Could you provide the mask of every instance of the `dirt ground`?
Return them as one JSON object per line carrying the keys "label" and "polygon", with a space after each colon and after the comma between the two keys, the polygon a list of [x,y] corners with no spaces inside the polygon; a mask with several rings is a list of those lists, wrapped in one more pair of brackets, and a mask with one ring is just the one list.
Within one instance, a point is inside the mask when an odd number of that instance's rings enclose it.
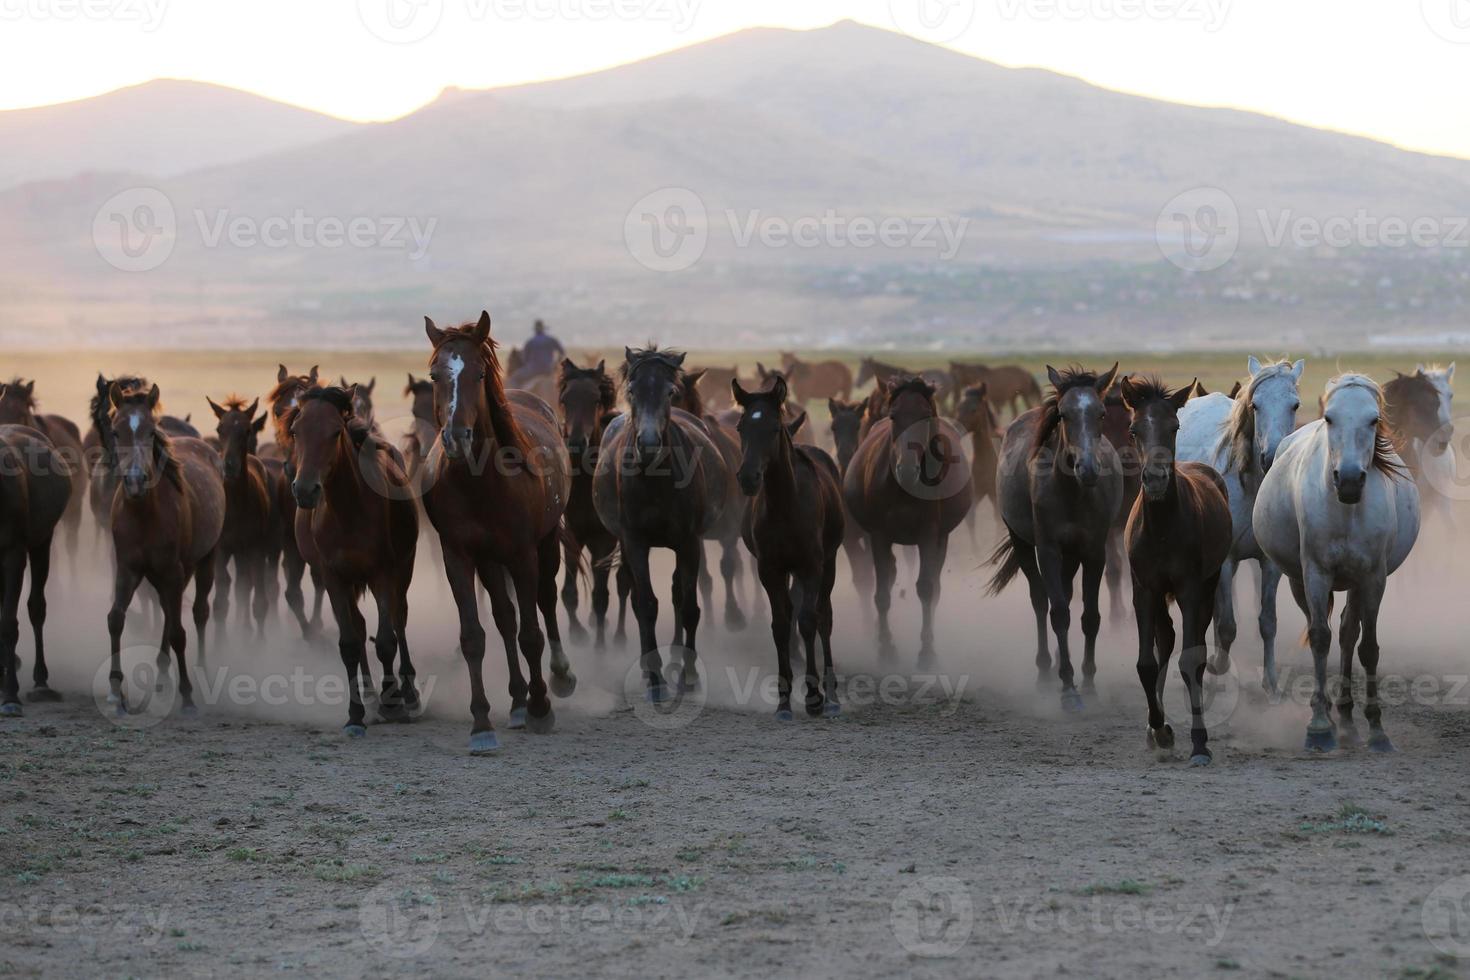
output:
{"label": "dirt ground", "polygon": [[[1097,690],[1080,716],[1061,713],[1055,679],[1036,685],[1031,611],[1021,584],[992,600],[980,596],[992,528],[982,518],[978,542],[957,531],[940,602],[937,669],[916,672],[918,617],[911,566],[901,557],[895,627],[902,655],[880,661],[867,622],[868,601],[838,577],[836,655],[845,706],[840,720],[774,720],[774,653],[763,617],[734,633],[707,607],[700,654],[706,692],[664,715],[643,702],[632,648],[569,648],[580,682],[549,736],[507,731],[504,661],[486,658],[499,755],[468,756],[468,695],[452,604],[431,548],[421,547],[408,625],[428,714],[414,725],[371,725],[365,739],[344,739],[345,700],[336,650],[306,646],[277,621],[262,644],[243,644],[235,622],[194,674],[200,717],[182,718],[171,695],[148,697],[156,633],[140,612],[130,617],[125,659],[135,714],[118,720],[106,703],[105,554],[87,546],[78,571],[57,560],[47,644],[62,704],[26,704],[24,718],[0,720],[0,974],[29,975],[580,976],[1332,976],[1448,977],[1470,975],[1470,670],[1464,644],[1470,613],[1462,598],[1470,561],[1455,555],[1454,534],[1434,527],[1389,590],[1382,627],[1385,722],[1400,752],[1304,753],[1311,659],[1295,645],[1302,618],[1281,590],[1283,694],[1261,693],[1251,575],[1241,575],[1235,672],[1215,689],[1207,713],[1216,763],[1190,769],[1182,747],[1162,759],[1146,748],[1131,617],[1104,625]],[[1167,701],[1177,732],[1188,728],[1178,670],[1171,671]],[[28,688],[32,646],[22,623],[23,687]]]}

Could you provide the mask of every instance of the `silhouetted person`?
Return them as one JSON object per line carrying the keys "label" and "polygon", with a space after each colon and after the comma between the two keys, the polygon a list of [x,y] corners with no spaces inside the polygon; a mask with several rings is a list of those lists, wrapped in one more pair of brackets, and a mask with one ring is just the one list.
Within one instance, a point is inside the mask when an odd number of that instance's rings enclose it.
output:
{"label": "silhouetted person", "polygon": [[534,324],[534,334],[526,343],[522,350],[523,364],[510,379],[511,386],[519,387],[531,379],[539,376],[552,374],[559,359],[566,356],[564,349],[560,342],[548,333],[543,320],[537,319]]}

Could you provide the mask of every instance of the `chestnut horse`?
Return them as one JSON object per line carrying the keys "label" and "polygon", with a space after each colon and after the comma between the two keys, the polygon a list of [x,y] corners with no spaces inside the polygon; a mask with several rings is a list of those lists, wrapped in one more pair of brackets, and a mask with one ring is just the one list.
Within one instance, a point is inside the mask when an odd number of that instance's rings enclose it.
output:
{"label": "chestnut horse", "polygon": [[[618,541],[603,525],[593,501],[593,478],[605,428],[617,414],[617,382],[606,372],[604,360],[591,368],[579,368],[571,359],[564,359],[559,376],[559,398],[563,435],[569,456],[572,480],[565,516],[569,539],[564,543],[566,575],[561,594],[573,637],[583,641],[587,635],[578,618],[579,595],[577,577],[583,547],[590,553],[593,579],[591,599],[596,648],[601,649],[606,645],[605,632],[610,596],[608,585]],[[620,565],[617,583],[619,594],[619,617],[615,640],[625,641],[625,613],[631,582]]]}
{"label": "chestnut horse", "polygon": [[164,616],[164,630],[158,658],[160,688],[167,674],[169,646],[176,656],[184,714],[195,714],[185,657],[186,633],[182,620],[182,595],[191,578],[194,584],[193,615],[201,665],[205,661],[209,597],[215,573],[216,551],[224,521],[226,503],[218,453],[201,440],[184,436],[171,436],[157,426],[159,387],[127,391],[115,384],[110,388],[111,437],[117,481],[110,518],[115,557],[114,600],[107,618],[111,647],[110,687],[119,716],[127,712],[120,658],[121,640],[127,609],[138,586],[145,579],[157,592]]}
{"label": "chestnut horse", "polygon": [[272,546],[274,481],[261,460],[254,453],[256,438],[268,420],[268,413],[257,414],[259,398],[246,405],[242,398],[232,395],[221,405],[206,399],[218,422],[217,432],[222,460],[222,473],[226,498],[226,511],[217,554],[214,612],[217,642],[223,633],[229,613],[230,561],[235,562],[236,598],[240,605],[242,625],[253,611],[256,639],[263,637],[265,619],[269,606],[266,572]]}
{"label": "chestnut horse", "polygon": [[844,496],[850,516],[867,532],[876,575],[875,604],[878,616],[878,642],[883,653],[893,652],[893,640],[887,617],[895,575],[893,544],[918,545],[920,562],[916,589],[922,608],[919,660],[926,665],[934,659],[933,616],[950,534],[971,509],[972,489],[970,473],[962,452],[960,429],[937,414],[934,387],[921,378],[909,378],[887,388],[888,414],[874,425],[852,459],[844,479]]}
{"label": "chestnut horse", "polygon": [[971,477],[973,492],[973,505],[966,518],[973,544],[975,540],[975,516],[981,502],[987,498],[991,501],[997,526],[1001,525],[1000,499],[998,485],[998,446],[999,428],[988,397],[988,385],[983,381],[965,388],[958,402],[956,419],[971,439]]}
{"label": "chestnut horse", "polygon": [[[383,674],[378,714],[385,721],[409,721],[420,704],[406,638],[408,590],[412,577],[418,533],[417,513],[404,472],[354,414],[352,389],[314,387],[302,392],[285,417],[294,472],[291,490],[297,506],[294,530],[298,549],[307,562],[320,571],[339,631],[338,645],[350,693],[349,719],[343,731],[352,738],[366,734],[364,691],[372,686],[366,651],[366,624],[358,605],[365,591],[371,589],[378,614],[374,644]],[[395,654],[398,658],[398,676],[394,676]]]}
{"label": "chestnut horse", "polygon": [[1042,402],[1042,393],[1036,379],[1024,368],[1014,365],[993,366],[950,362],[950,374],[957,389],[980,383],[987,383],[991,404],[1018,415],[1018,404],[1020,411],[1038,405]]}
{"label": "chestnut horse", "polygon": [[[439,535],[446,575],[459,612],[461,649],[471,681],[471,754],[490,753],[498,748],[482,676],[485,641],[475,590],[476,575],[490,595],[492,615],[504,643],[510,675],[511,727],[549,733],[555,720],[542,671],[542,654],[549,640],[553,691],[567,697],[577,683],[561,645],[556,615],[560,545],[558,533],[571,488],[570,463],[553,410],[527,391],[506,392],[487,311],[475,323],[442,330],[425,316],[425,330],[433,349],[429,372],[435,388],[435,417],[441,432],[425,460],[420,479],[425,510]],[[529,686],[521,672],[516,643],[530,673]],[[514,586],[515,602],[510,599],[508,585]]]}
{"label": "chestnut horse", "polygon": [[24,426],[4,425],[0,427],[0,716],[18,716],[23,713],[18,694],[19,655],[17,649],[19,634],[18,611],[23,580],[29,566],[30,583],[27,607],[34,638],[35,656],[29,700],[33,702],[60,700],[60,696],[49,687],[43,636],[47,607],[45,596],[54,530],[72,500],[72,483],[81,479],[58,457],[55,447],[42,435]]}
{"label": "chestnut horse", "polygon": [[[787,393],[785,380],[778,375],[771,391],[748,393],[735,381],[731,381],[733,397],[743,412],[739,425],[742,455],[737,483],[749,500],[742,536],[754,556],[772,612],[772,636],[779,666],[777,720],[791,720],[792,671],[790,662],[793,604],[799,602],[795,619],[805,651],[805,706],[809,716],[840,714],[831,643],[833,619],[831,596],[836,574],[836,553],[844,538],[844,518],[838,466],[826,452],[814,446],[794,446],[791,435],[807,420],[804,412],[788,423],[784,413]],[[825,666],[819,688],[815,644],[820,635]]]}
{"label": "chestnut horse", "polygon": [[1103,398],[1117,375],[1117,364],[1101,376],[1075,367],[1059,371],[1047,366],[1054,393],[1039,407],[1023,413],[1008,427],[1001,452],[1002,518],[1008,532],[989,562],[1000,567],[989,584],[989,594],[996,595],[1021,571],[1027,577],[1036,622],[1038,683],[1045,679],[1051,665],[1046,634],[1047,612],[1057,641],[1062,706],[1069,711],[1081,710],[1084,701],[1076,689],[1068,639],[1073,582],[1079,566],[1083,572],[1084,689],[1092,689],[1096,642],[1101,620],[1098,603],[1106,562],[1107,544],[1124,491],[1117,455],[1101,430],[1106,414]]}
{"label": "chestnut horse", "polygon": [[683,663],[677,686],[681,692],[698,688],[696,633],[700,618],[698,583],[703,540],[724,518],[732,476],[704,421],[676,406],[684,394],[683,353],[650,347],[644,350],[626,349],[622,372],[629,411],[612,420],[606,428],[594,478],[595,505],[604,525],[619,538],[621,557],[632,577],[634,611],[640,633],[640,660],[651,701],[662,702],[667,696],[656,630],[658,605],[650,575],[649,552],[654,546],[673,550],[676,558],[672,598],[675,624],[673,646],[682,649]]}
{"label": "chestnut horse", "polygon": [[326,594],[321,571],[312,565],[310,572],[315,592],[311,617],[306,617],[304,594],[301,584],[309,565],[298,548],[295,532],[297,505],[291,489],[294,473],[290,461],[292,439],[287,420],[303,395],[318,385],[318,368],[314,365],[306,375],[291,375],[284,365],[278,365],[277,384],[266,397],[275,437],[274,443],[261,447],[257,454],[274,473],[273,460],[281,460],[281,478],[273,485],[276,493],[274,502],[281,515],[281,547],[285,584],[284,594],[288,606],[297,620],[303,635],[309,641],[315,641],[321,634],[323,602]]}
{"label": "chestnut horse", "polygon": [[1175,449],[1179,425],[1177,413],[1189,399],[1195,383],[1171,392],[1155,379],[1137,381],[1124,377],[1120,393],[1130,412],[1130,432],[1144,463],[1140,473],[1141,492],[1131,503],[1125,532],[1138,634],[1137,672],[1148,703],[1148,745],[1157,749],[1172,749],[1175,735],[1166,721],[1161,702],[1175,635],[1168,606],[1171,598],[1181,611],[1183,639],[1179,668],[1187,688],[1191,712],[1191,765],[1207,765],[1211,759],[1203,717],[1203,679],[1207,658],[1206,640],[1222,565],[1231,548],[1232,522],[1225,482],[1213,468],[1198,462],[1176,462]]}
{"label": "chestnut horse", "polygon": [[793,352],[778,352],[782,362],[782,371],[788,378],[796,399],[801,402],[817,399],[850,399],[853,387],[853,375],[849,367],[841,361],[829,360],[812,362],[802,361]]}
{"label": "chestnut horse", "polygon": [[37,414],[33,380],[23,382],[18,378],[7,384],[0,385],[0,425],[18,425],[27,426],[39,432],[49,440],[55,448],[54,457],[67,467],[71,493],[62,523],[65,529],[66,551],[75,572],[76,551],[84,503],[87,493],[86,477],[87,471],[83,450],[81,433],[76,424],[58,414]]}

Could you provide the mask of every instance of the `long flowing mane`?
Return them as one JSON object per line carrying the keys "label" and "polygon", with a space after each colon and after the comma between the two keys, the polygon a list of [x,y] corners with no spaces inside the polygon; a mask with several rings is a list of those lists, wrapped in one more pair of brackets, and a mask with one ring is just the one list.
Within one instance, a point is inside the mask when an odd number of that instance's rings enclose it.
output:
{"label": "long flowing mane", "polygon": [[1244,386],[1235,397],[1226,425],[1216,449],[1217,457],[1223,450],[1226,455],[1226,469],[1240,474],[1253,471],[1256,455],[1253,450],[1255,434],[1255,412],[1253,400],[1257,388],[1267,380],[1290,374],[1293,370],[1293,364],[1285,358],[1272,364],[1264,365],[1258,373],[1244,381]]}
{"label": "long flowing mane", "polygon": [[[514,418],[504,387],[502,368],[497,353],[500,344],[492,337],[487,336],[484,342],[478,345],[480,355],[486,366],[483,381],[483,389],[489,409],[491,429],[498,445],[505,447],[514,447],[525,459],[530,451],[530,443]],[[472,343],[477,324],[465,323],[459,326],[444,329],[445,343],[461,340]]]}
{"label": "long flowing mane", "polygon": [[1378,406],[1378,420],[1375,430],[1373,457],[1371,463],[1373,467],[1391,478],[1408,478],[1408,471],[1401,459],[1397,456],[1391,430],[1388,423],[1383,389],[1372,379],[1359,373],[1347,373],[1328,381],[1324,394],[1324,407],[1337,392],[1346,388],[1360,388],[1372,394]]}
{"label": "long flowing mane", "polygon": [[1052,439],[1061,421],[1060,404],[1067,393],[1075,389],[1086,387],[1095,388],[1101,376],[1076,365],[1071,365],[1058,371],[1059,381],[1052,386],[1052,390],[1040,406],[1041,414],[1030,451],[1030,456],[1034,458]]}

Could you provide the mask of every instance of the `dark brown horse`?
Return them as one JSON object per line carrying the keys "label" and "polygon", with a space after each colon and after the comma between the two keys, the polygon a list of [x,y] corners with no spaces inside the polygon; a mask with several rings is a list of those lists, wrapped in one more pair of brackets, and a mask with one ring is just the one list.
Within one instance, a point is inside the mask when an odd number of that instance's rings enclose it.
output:
{"label": "dark brown horse", "polygon": [[[704,377],[703,372],[683,372],[680,380],[682,393],[675,405],[703,422],[707,434],[723,457],[729,481],[726,498],[727,504],[720,521],[707,533],[707,540],[720,543],[721,551],[719,567],[725,586],[724,623],[727,629],[742,630],[747,622],[736,593],[736,583],[740,580],[743,564],[740,554],[740,542],[744,518],[745,502],[734,481],[734,474],[740,464],[739,438],[734,428],[736,419],[732,421],[706,412],[700,384]],[[707,560],[701,558],[699,586],[706,609],[713,605],[713,580]],[[758,367],[764,383],[769,383],[770,376]]]}
{"label": "dark brown horse", "polygon": [[975,541],[975,516],[982,501],[988,498],[991,502],[997,526],[1001,523],[1000,500],[998,481],[998,452],[999,427],[987,395],[989,386],[984,382],[965,388],[957,404],[956,419],[969,436],[971,444],[971,477],[973,492],[973,505],[966,518],[970,530],[971,540]]}
{"label": "dark brown horse", "polygon": [[35,661],[28,701],[59,701],[59,695],[49,687],[43,635],[47,609],[45,592],[49,571],[53,534],[72,499],[72,482],[81,478],[61,459],[48,439],[25,426],[0,425],[0,716],[18,716],[23,713],[19,698],[18,612],[23,580],[29,567],[30,583],[27,607],[34,638]]}
{"label": "dark brown horse", "polygon": [[1104,397],[1117,374],[1117,365],[1100,375],[1074,368],[1059,371],[1047,366],[1054,393],[1040,407],[1025,412],[1009,426],[1001,451],[1002,518],[1008,533],[990,561],[1000,566],[988,589],[996,595],[1021,571],[1026,575],[1036,621],[1038,682],[1044,681],[1051,665],[1046,634],[1048,608],[1057,643],[1063,707],[1071,712],[1083,708],[1082,695],[1076,690],[1068,640],[1073,583],[1079,566],[1083,572],[1084,689],[1090,689],[1095,671],[1096,638],[1101,622],[1098,600],[1106,563],[1107,543],[1124,493],[1117,454],[1102,433],[1106,413]]}
{"label": "dark brown horse", "polygon": [[[805,708],[810,716],[836,716],[840,711],[831,645],[833,618],[831,596],[836,574],[836,554],[845,534],[838,465],[818,447],[793,445],[792,434],[807,420],[804,413],[789,421],[785,419],[786,383],[779,376],[770,391],[749,393],[732,380],[732,393],[743,414],[739,424],[742,457],[738,472],[739,487],[750,500],[744,521],[743,537],[755,560],[772,612],[772,635],[776,650],[779,677],[777,719],[790,721],[793,678],[790,660],[794,605],[797,625],[806,654]],[[824,666],[819,687],[815,643],[821,637]]]}
{"label": "dark brown horse", "polygon": [[1211,758],[1203,715],[1203,680],[1207,657],[1206,640],[1222,565],[1231,548],[1232,522],[1225,482],[1209,465],[1195,462],[1176,463],[1177,413],[1189,399],[1194,384],[1169,392],[1157,379],[1138,380],[1124,377],[1120,390],[1131,414],[1131,433],[1143,462],[1141,491],[1131,506],[1126,528],[1127,551],[1133,584],[1133,601],[1138,632],[1137,672],[1148,703],[1149,747],[1168,749],[1175,743],[1172,727],[1166,723],[1161,701],[1175,638],[1169,607],[1171,597],[1181,610],[1183,642],[1179,665],[1191,703],[1191,765],[1207,765]]}
{"label": "dark brown horse", "polygon": [[[866,399],[850,402],[829,398],[828,405],[831,422],[830,432],[836,451],[836,459],[840,472],[844,477],[861,441],[864,422],[869,404]],[[849,513],[845,518],[843,548],[849,562],[851,579],[859,595],[870,593],[875,582],[872,558],[868,551],[866,534]],[[865,618],[870,614],[865,603],[862,607]]]}
{"label": "dark brown horse", "polygon": [[1110,620],[1115,624],[1123,621],[1127,616],[1123,582],[1126,562],[1126,551],[1124,545],[1124,531],[1133,502],[1137,498],[1141,484],[1142,463],[1132,433],[1132,417],[1122,395],[1120,383],[1115,382],[1104,397],[1106,416],[1103,423],[1103,434],[1116,453],[1123,477],[1123,498],[1108,541],[1108,552],[1105,578],[1110,600]]}
{"label": "dark brown horse", "polygon": [[1416,482],[1422,483],[1423,456],[1442,455],[1449,447],[1452,428],[1448,410],[1442,405],[1439,390],[1421,368],[1409,376],[1395,371],[1395,377],[1382,386],[1385,408],[1385,420],[1396,450]]}
{"label": "dark brown horse", "polygon": [[350,692],[349,718],[343,730],[352,738],[366,734],[364,692],[372,686],[366,651],[366,624],[358,605],[365,591],[371,590],[378,612],[374,644],[383,675],[378,714],[385,721],[408,721],[420,704],[406,638],[407,594],[412,577],[418,532],[417,514],[404,472],[354,415],[352,389],[313,387],[303,392],[285,417],[294,476],[291,488],[297,507],[294,531],[298,549],[307,562],[320,571],[339,631],[338,645]]}
{"label": "dark brown horse", "polygon": [[[610,598],[608,583],[618,539],[603,526],[593,501],[593,477],[605,427],[617,414],[617,386],[602,360],[593,368],[580,368],[568,358],[562,364],[559,379],[559,400],[563,432],[571,469],[571,487],[564,519],[569,536],[564,546],[566,574],[561,593],[573,637],[584,641],[587,635],[578,618],[579,593],[577,581],[583,547],[590,553],[593,581],[591,599],[596,648],[604,649],[606,621]],[[615,640],[625,641],[625,615],[631,580],[618,566],[619,616]]]}
{"label": "dark brown horse", "polygon": [[634,611],[640,633],[640,660],[650,699],[659,703],[667,698],[656,630],[658,607],[649,570],[649,551],[656,547],[673,550],[676,561],[672,594],[675,624],[673,646],[682,651],[683,663],[676,685],[681,692],[698,687],[696,633],[700,618],[698,580],[704,539],[720,524],[727,507],[738,502],[727,500],[732,476],[704,421],[675,406],[684,396],[682,353],[652,347],[645,350],[626,349],[622,372],[629,411],[612,420],[606,429],[594,479],[595,504],[604,525],[619,538],[622,559],[632,576]]}
{"label": "dark brown horse", "polygon": [[110,686],[119,716],[127,712],[120,658],[121,639],[128,607],[139,584],[145,580],[155,588],[164,613],[164,631],[158,659],[160,688],[167,674],[169,646],[174,652],[179,672],[178,689],[186,715],[195,713],[185,658],[186,634],[182,619],[183,592],[192,578],[194,586],[193,615],[201,665],[206,657],[206,628],[215,568],[215,553],[223,525],[226,504],[218,454],[199,438],[169,435],[157,426],[159,391],[157,384],[145,391],[126,391],[115,385],[110,389],[112,446],[117,479],[109,522],[114,543],[115,579],[113,602],[107,618],[111,645]]}
{"label": "dark brown horse", "polygon": [[259,398],[246,405],[241,397],[230,395],[223,406],[207,398],[216,419],[226,500],[225,520],[218,544],[214,612],[217,641],[225,628],[229,613],[230,561],[234,561],[236,599],[239,604],[242,625],[253,612],[256,640],[262,637],[270,600],[266,573],[273,547],[273,500],[276,487],[264,464],[254,453],[257,437],[268,420],[268,413],[257,414]]}
{"label": "dark brown horse", "polygon": [[8,384],[0,385],[0,425],[17,425],[28,426],[44,435],[55,448],[54,457],[67,467],[70,479],[71,495],[61,523],[65,533],[65,549],[75,572],[76,550],[82,516],[88,491],[86,477],[88,471],[83,450],[81,432],[76,424],[61,415],[36,413],[37,402],[34,393],[35,381],[23,381],[17,378]]}
{"label": "dark brown horse", "polygon": [[916,589],[922,608],[919,660],[927,664],[934,658],[933,613],[940,594],[940,580],[947,552],[949,535],[971,509],[972,484],[961,446],[962,434],[958,428],[937,414],[934,386],[919,378],[910,378],[889,389],[887,415],[876,423],[859,447],[845,474],[843,492],[850,516],[867,532],[876,573],[875,605],[878,613],[878,642],[884,653],[892,653],[893,641],[888,619],[891,591],[896,574],[893,544],[918,545],[920,562]]}
{"label": "dark brown horse", "polygon": [[409,475],[415,479],[438,431],[434,421],[434,389],[432,381],[426,378],[417,378],[410,372],[403,394],[411,400],[412,427],[405,437],[403,448]]}
{"label": "dark brown horse", "polygon": [[782,371],[789,380],[795,399],[800,402],[816,399],[850,399],[854,385],[852,370],[844,363],[837,360],[808,362],[801,360],[793,352],[778,352],[781,359]]}
{"label": "dark brown horse", "polygon": [[309,569],[315,592],[311,616],[307,618],[302,581],[309,567],[298,546],[295,532],[297,505],[290,487],[295,475],[290,463],[292,439],[287,420],[306,392],[318,386],[318,369],[315,365],[305,375],[292,375],[280,364],[275,386],[266,397],[275,438],[275,442],[259,448],[257,454],[272,472],[277,471],[272,459],[280,462],[280,478],[273,483],[276,495],[273,501],[281,516],[277,525],[281,530],[280,546],[285,583],[284,596],[306,639],[313,642],[321,635],[323,602],[326,594],[321,571],[312,565]]}
{"label": "dark brown horse", "polygon": [[[469,670],[473,724],[469,751],[480,754],[498,749],[482,677],[485,634],[480,622],[475,587],[476,575],[490,595],[492,614],[503,639],[510,673],[511,727],[549,733],[555,721],[542,670],[542,654],[549,638],[553,691],[564,698],[575,688],[575,679],[561,645],[556,615],[556,577],[560,563],[559,528],[571,488],[570,465],[554,411],[543,402],[523,390],[509,395],[503,385],[489,314],[483,311],[477,323],[441,330],[426,316],[425,329],[433,348],[429,373],[435,387],[435,417],[441,431],[424,464],[421,477],[424,507],[440,538],[446,575],[459,612],[461,651]],[[521,672],[516,643],[530,673],[529,686]]]}

